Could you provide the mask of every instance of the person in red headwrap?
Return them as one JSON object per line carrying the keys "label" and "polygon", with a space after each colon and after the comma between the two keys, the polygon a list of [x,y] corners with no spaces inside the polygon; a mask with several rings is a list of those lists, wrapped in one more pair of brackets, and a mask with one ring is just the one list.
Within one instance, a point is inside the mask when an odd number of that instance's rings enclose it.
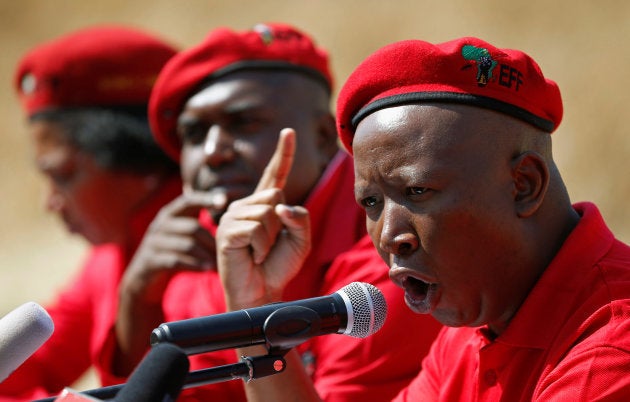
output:
{"label": "person in red headwrap", "polygon": [[85,238],[91,245],[83,266],[46,308],[52,318],[55,328],[53,335],[44,345],[0,385],[0,400],[29,400],[57,393],[74,382],[93,365],[103,381],[108,377],[107,368],[99,364],[98,357],[104,348],[107,334],[115,321],[119,281],[147,227],[160,208],[181,193],[180,168],[154,143],[147,117],[147,108],[151,89],[161,68],[177,52],[170,44],[145,32],[121,26],[97,26],[76,31],[37,46],[31,50],[20,60],[15,76],[15,86],[28,120],[28,130],[33,139],[36,165],[48,183],[47,208],[61,218],[69,231]]}
{"label": "person in red headwrap", "polygon": [[[327,295],[352,282],[369,282],[380,288],[388,304],[388,318],[382,330],[364,340],[338,335],[316,337],[298,346],[299,358],[286,370],[298,370],[325,401],[386,400],[394,396],[420,370],[420,362],[441,326],[430,317],[416,318],[404,305],[401,291],[388,280],[386,267],[375,252],[365,234],[365,215],[355,202],[352,189],[354,177],[351,158],[338,147],[334,118],[329,105],[333,83],[326,52],[315,45],[309,36],[287,24],[269,23],[240,32],[224,28],[213,30],[202,43],[177,55],[165,66],[156,83],[150,100],[150,118],[156,139],[171,156],[180,162],[184,184],[184,194],[162,210],[152,225],[124,277],[116,329],[118,349],[112,356],[112,364],[124,375],[135,366],[146,348],[146,340],[152,330],[161,323],[227,312],[223,289],[215,268],[216,260],[214,236],[216,224],[230,205],[254,192],[265,167],[272,155],[281,129],[292,126],[296,131],[296,153],[298,161],[291,169],[282,194],[289,203],[302,205],[312,214],[312,250],[293,280],[276,295],[286,301]],[[242,381],[229,381],[202,387],[192,387],[181,392],[180,400],[236,401],[245,399]],[[199,370],[236,362],[238,355],[233,349],[190,356],[191,370]],[[238,285],[247,289],[246,281]],[[277,400],[270,394],[266,400]]]}
{"label": "person in red headwrap", "polygon": [[[337,107],[337,126],[341,141],[354,158],[355,174],[354,193],[367,215],[367,230],[378,253],[388,265],[390,279],[405,291],[405,302],[414,313],[433,316],[444,325],[415,379],[394,400],[401,401],[618,401],[630,399],[630,246],[616,240],[593,203],[572,203],[552,156],[551,134],[560,124],[563,110],[560,92],[555,82],[545,78],[536,62],[522,51],[499,48],[477,38],[466,37],[438,44],[417,40],[397,42],[377,50],[354,70],[340,92]],[[287,271],[303,258],[308,248],[305,212],[274,202],[276,217],[225,213],[217,232],[219,271],[232,282],[225,285],[231,298],[244,298],[234,275],[253,280],[249,290],[272,292]],[[277,375],[278,383],[256,388],[251,400],[263,400],[286,387]],[[306,387],[292,389],[298,401],[316,400]],[[284,223],[285,235],[270,248],[268,236]],[[287,161],[291,160],[290,143],[279,143]],[[275,280],[265,288],[257,278],[268,275]],[[287,169],[282,163],[271,165],[277,173]]]}

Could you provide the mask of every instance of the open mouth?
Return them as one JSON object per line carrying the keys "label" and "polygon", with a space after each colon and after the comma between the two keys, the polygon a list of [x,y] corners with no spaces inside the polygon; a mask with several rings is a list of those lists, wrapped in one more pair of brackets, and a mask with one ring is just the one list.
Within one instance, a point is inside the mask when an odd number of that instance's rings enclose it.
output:
{"label": "open mouth", "polygon": [[406,276],[402,282],[402,286],[405,291],[405,296],[407,304],[415,311],[419,313],[430,313],[434,302],[437,288],[437,284],[433,283],[429,283],[411,276]]}
{"label": "open mouth", "polygon": [[430,284],[418,279],[411,277],[407,277],[403,282],[403,286],[406,292],[408,292],[413,298],[421,301],[425,299],[429,288]]}

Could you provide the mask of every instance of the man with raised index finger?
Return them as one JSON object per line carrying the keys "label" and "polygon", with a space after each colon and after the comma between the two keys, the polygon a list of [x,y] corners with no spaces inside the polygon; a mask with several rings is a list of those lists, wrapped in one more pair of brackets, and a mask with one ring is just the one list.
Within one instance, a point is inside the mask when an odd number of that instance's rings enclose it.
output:
{"label": "man with raised index finger", "polygon": [[[364,213],[356,204],[352,195],[353,171],[350,157],[338,148],[335,124],[329,106],[333,82],[326,52],[320,48],[304,33],[288,25],[275,23],[258,25],[254,29],[238,32],[223,28],[213,30],[202,43],[177,55],[160,74],[151,98],[150,115],[156,139],[171,156],[180,162],[185,194],[156,219],[122,282],[128,291],[121,293],[120,313],[116,328],[117,349],[113,359],[123,374],[136,364],[152,329],[161,323],[226,312],[222,283],[213,268],[215,259],[213,232],[228,206],[245,197],[245,201],[230,209],[250,208],[258,199],[263,208],[278,203],[303,206],[310,213],[312,246],[304,263],[291,265],[292,278],[272,295],[253,297],[250,293],[239,308],[254,307],[273,300],[289,301],[329,294],[354,281],[369,282],[381,288],[388,302],[388,321],[378,334],[363,340],[337,335],[315,338],[297,347],[296,362],[287,369],[298,371],[305,387],[326,401],[348,401],[363,398],[389,399],[408,382],[419,368],[420,361],[440,327],[432,318],[410,321],[412,315],[402,302],[402,292],[389,282],[385,269],[365,234]],[[242,383],[236,381],[185,390],[180,398],[234,401],[244,398]],[[279,138],[295,142],[293,147],[285,148],[296,163],[282,163],[259,181],[276,148],[279,133],[286,127],[293,128]],[[228,350],[191,356],[191,370],[235,362],[237,353]],[[239,290],[250,289],[245,277],[234,276]],[[282,397],[300,398],[287,387]],[[275,195],[273,201],[263,198],[269,191]],[[253,382],[264,384],[267,378]]]}

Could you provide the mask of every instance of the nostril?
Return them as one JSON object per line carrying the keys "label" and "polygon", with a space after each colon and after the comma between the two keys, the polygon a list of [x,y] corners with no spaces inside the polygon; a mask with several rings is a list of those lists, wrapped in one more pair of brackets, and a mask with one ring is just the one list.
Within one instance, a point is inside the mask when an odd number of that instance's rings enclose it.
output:
{"label": "nostril", "polygon": [[405,255],[411,252],[412,250],[412,245],[409,243],[405,242],[398,245],[397,250],[399,255]]}
{"label": "nostril", "polygon": [[390,254],[399,255],[409,255],[413,253],[418,247],[418,242],[416,238],[411,234],[402,234],[392,238],[384,236],[381,239],[380,243],[381,249],[385,251]]}
{"label": "nostril", "polygon": [[399,255],[407,255],[412,253],[417,247],[418,242],[416,237],[411,233],[402,233],[394,238],[394,252]]}

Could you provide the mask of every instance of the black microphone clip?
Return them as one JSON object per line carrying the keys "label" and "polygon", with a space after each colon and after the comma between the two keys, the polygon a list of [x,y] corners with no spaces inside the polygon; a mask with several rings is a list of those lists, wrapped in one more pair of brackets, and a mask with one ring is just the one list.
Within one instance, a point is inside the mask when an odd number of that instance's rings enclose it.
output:
{"label": "black microphone clip", "polygon": [[321,330],[321,317],[315,310],[302,306],[287,306],[278,309],[269,315],[264,324],[263,328],[266,339],[266,346],[270,353],[275,352],[283,355],[290,349],[320,334]]}

